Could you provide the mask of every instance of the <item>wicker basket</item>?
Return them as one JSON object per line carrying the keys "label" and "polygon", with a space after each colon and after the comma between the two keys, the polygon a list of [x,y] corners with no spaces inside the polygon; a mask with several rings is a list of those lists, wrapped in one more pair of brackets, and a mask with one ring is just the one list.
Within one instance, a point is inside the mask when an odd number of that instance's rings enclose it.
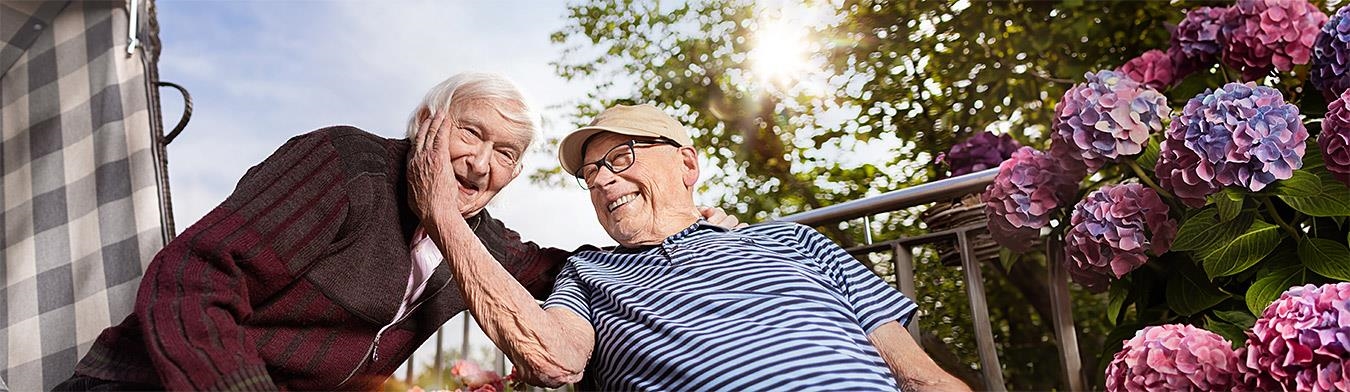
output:
{"label": "wicker basket", "polygon": [[[980,192],[965,195],[959,199],[943,202],[938,202],[921,214],[919,218],[927,224],[929,232],[937,232],[977,224],[986,224],[987,220],[984,212],[984,204],[980,199]],[[977,260],[984,261],[997,261],[1001,247],[993,240],[987,230],[977,231],[972,239],[972,247]],[[932,244],[939,254],[941,262],[945,265],[952,266],[961,265],[960,253],[956,249],[957,241],[943,241]]]}

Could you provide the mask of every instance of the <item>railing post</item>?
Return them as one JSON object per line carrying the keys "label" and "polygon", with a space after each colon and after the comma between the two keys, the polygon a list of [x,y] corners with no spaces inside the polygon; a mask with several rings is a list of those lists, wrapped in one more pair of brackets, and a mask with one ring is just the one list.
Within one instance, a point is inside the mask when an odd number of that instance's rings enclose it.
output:
{"label": "railing post", "polygon": [[[916,292],[915,277],[913,259],[913,255],[909,247],[898,242],[892,246],[893,262],[893,268],[895,275],[897,285],[902,293],[909,298],[917,302],[919,301]],[[917,310],[910,320],[907,329],[913,337],[917,344],[922,348],[922,341],[920,337],[919,313]]]}
{"label": "railing post", "polygon": [[443,371],[443,355],[442,351],[444,332],[444,326],[438,328],[436,335],[436,351],[434,352],[433,363],[433,370],[437,384],[435,387],[440,388],[444,386]]}
{"label": "railing post", "polygon": [[1046,241],[1047,250],[1050,291],[1054,330],[1056,334],[1062,369],[1065,379],[1063,380],[1068,389],[1074,391],[1085,390],[1085,382],[1082,371],[1082,363],[1076,336],[1076,328],[1073,321],[1068,285],[1068,275],[1062,260],[1063,250],[1056,240],[1050,239]]}
{"label": "railing post", "polygon": [[967,290],[973,316],[975,336],[980,358],[982,372],[990,389],[996,391],[1006,391],[1006,386],[1003,379],[992,332],[992,326],[987,308],[980,265],[974,254],[971,242],[967,231],[963,230],[956,233],[961,256]]}

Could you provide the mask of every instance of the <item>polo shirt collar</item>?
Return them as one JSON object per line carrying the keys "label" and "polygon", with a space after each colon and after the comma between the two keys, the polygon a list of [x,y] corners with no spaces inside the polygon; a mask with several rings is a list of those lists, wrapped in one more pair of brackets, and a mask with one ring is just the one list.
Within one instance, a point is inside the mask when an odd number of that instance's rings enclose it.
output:
{"label": "polo shirt collar", "polygon": [[[727,232],[730,230],[721,226],[713,225],[704,219],[700,219],[679,232],[667,237],[662,243],[663,246],[668,245],[675,244],[695,235],[705,230],[710,230],[718,232]],[[625,254],[640,253],[656,247],[656,245],[647,245],[634,248],[628,248],[620,245],[615,248],[613,252]]]}

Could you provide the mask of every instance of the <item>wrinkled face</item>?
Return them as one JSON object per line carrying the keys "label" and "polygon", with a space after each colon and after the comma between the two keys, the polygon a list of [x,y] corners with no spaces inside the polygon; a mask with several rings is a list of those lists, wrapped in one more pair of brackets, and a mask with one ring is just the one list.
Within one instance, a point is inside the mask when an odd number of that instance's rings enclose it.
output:
{"label": "wrinkled face", "polygon": [[513,124],[482,99],[453,104],[447,117],[451,132],[448,149],[456,180],[458,184],[460,213],[466,218],[477,214],[508,183],[520,173],[519,160],[527,146],[525,141],[514,135],[508,130]]}
{"label": "wrinkled face", "polygon": [[[637,144],[630,150],[623,146],[635,137],[610,133],[602,133],[592,139],[585,147],[584,163],[592,163],[604,158],[614,162],[631,161],[631,166],[619,173],[614,173],[603,166],[587,179],[592,203],[598,220],[612,238],[624,246],[631,246],[658,243],[671,233],[664,233],[671,222],[693,210],[691,187],[698,175],[696,162],[691,147],[679,148],[669,144]],[[634,156],[623,156],[629,150]]]}

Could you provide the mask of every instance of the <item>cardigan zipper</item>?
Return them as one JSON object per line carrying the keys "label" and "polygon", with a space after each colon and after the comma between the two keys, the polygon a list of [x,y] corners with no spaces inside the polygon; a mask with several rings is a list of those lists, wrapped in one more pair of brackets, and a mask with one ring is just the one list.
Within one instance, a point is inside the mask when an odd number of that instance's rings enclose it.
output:
{"label": "cardigan zipper", "polygon": [[438,289],[430,293],[426,294],[420,299],[414,302],[412,306],[399,318],[384,326],[378,331],[367,352],[362,359],[343,381],[337,385],[340,387],[345,385],[359,370],[365,366],[367,358],[378,362],[378,346],[382,336],[389,328],[403,321],[413,314],[420,305],[436,295],[446,287],[454,280],[452,276]]}

